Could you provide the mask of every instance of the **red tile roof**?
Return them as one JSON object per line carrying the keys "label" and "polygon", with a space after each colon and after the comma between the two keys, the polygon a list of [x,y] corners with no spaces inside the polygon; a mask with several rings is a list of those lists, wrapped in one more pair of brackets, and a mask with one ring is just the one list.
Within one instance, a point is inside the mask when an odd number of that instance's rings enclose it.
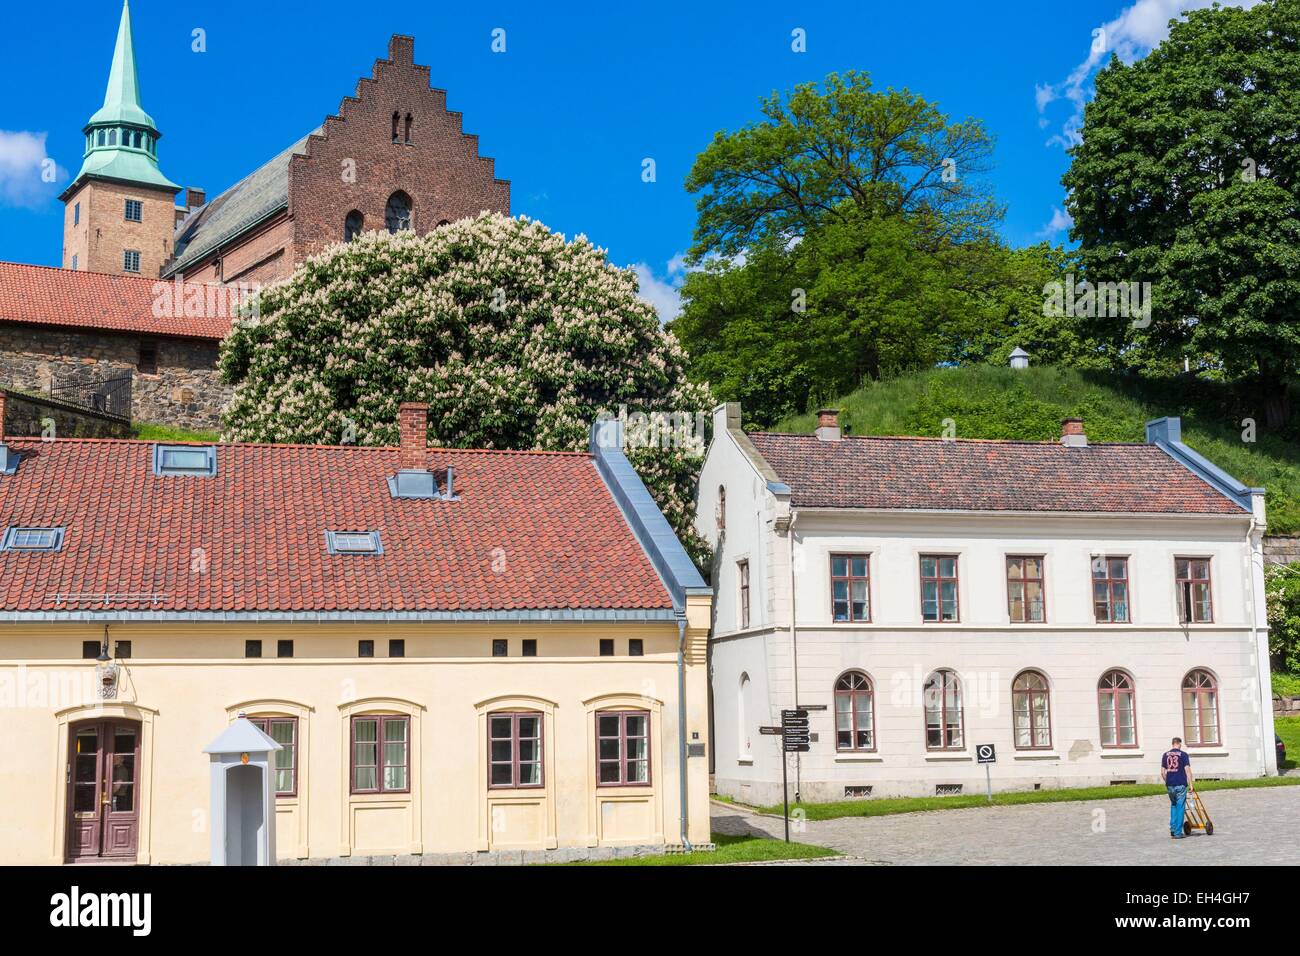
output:
{"label": "red tile roof", "polygon": [[[216,477],[155,476],[152,471],[153,442],[62,438],[51,443],[10,439],[9,446],[23,453],[16,474],[0,476],[0,530],[10,525],[66,527],[61,552],[0,552],[0,611],[48,610],[223,611],[477,611],[533,609],[671,609],[671,598],[588,454],[430,449],[430,466],[437,475],[452,464],[458,501],[391,498],[385,479],[399,468],[397,448],[218,444]],[[328,554],[325,530],[380,532],[383,554]],[[105,594],[157,595],[157,601],[99,597]],[[60,602],[57,594],[83,596]]]}
{"label": "red tile roof", "polygon": [[[183,308],[168,306],[172,299],[185,297],[172,295],[161,297],[157,288],[164,279],[104,274],[0,261],[0,321],[207,339],[221,339],[232,326],[228,314],[203,317],[185,317]],[[161,316],[155,314],[155,302],[160,303]],[[171,293],[175,293],[175,283],[169,283]]]}
{"label": "red tile roof", "polygon": [[1001,441],[849,436],[833,443],[807,435],[752,433],[748,437],[790,490],[794,507],[1060,512],[1244,514],[1240,506],[1154,445],[1105,443],[1069,448],[1055,442]]}

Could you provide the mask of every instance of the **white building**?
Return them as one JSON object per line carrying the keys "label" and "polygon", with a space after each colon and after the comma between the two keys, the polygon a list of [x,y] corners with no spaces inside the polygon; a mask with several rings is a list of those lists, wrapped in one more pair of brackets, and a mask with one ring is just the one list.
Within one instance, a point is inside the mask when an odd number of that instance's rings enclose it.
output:
{"label": "white building", "polygon": [[1089,444],[1080,420],[1066,420],[1060,442],[842,437],[835,411],[821,411],[816,435],[745,433],[737,403],[717,408],[697,503],[697,528],[714,546],[715,621],[711,641],[716,790],[746,803],[773,804],[781,800],[780,738],[759,733],[795,705],[810,710],[810,752],[788,757],[791,797],[813,800],[983,791],[986,773],[974,757],[976,744],[995,744],[994,790],[1158,781],[1158,759],[1175,735],[1183,738],[1199,779],[1276,774],[1262,571],[1263,489],[1246,487],[1182,444],[1178,418],[1150,422],[1145,444]]}

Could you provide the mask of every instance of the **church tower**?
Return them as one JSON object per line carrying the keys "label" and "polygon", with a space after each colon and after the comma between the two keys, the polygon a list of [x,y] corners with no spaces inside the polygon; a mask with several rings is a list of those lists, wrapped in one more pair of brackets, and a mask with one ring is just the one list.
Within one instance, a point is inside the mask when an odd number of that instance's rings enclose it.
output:
{"label": "church tower", "polygon": [[158,165],[157,146],[160,135],[152,118],[141,107],[129,7],[124,3],[103,106],[91,116],[85,128],[85,155],[80,171],[60,198],[65,204],[63,267],[76,270],[157,277],[163,264],[171,256],[176,216],[174,197],[180,187],[164,177]]}

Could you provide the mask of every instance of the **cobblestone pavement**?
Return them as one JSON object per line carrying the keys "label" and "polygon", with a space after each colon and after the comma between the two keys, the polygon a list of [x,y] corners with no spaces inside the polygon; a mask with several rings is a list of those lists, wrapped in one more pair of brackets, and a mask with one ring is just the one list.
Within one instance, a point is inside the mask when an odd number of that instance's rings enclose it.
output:
{"label": "cobblestone pavement", "polygon": [[[1168,837],[1168,801],[1165,796],[950,810],[808,822],[804,833],[791,833],[794,840],[828,846],[856,860],[846,862],[906,865],[989,864],[1146,865],[1295,864],[1300,857],[1300,787],[1208,791],[1203,798],[1216,830],[1212,837],[1195,830],[1191,837],[1176,842]],[[713,803],[712,816],[714,833],[782,836],[782,819],[757,815]]]}

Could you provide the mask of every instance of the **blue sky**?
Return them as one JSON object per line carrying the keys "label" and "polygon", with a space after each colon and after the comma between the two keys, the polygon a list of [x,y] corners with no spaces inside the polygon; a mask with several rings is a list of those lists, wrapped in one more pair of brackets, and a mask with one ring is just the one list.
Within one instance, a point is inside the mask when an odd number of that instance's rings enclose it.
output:
{"label": "blue sky", "polygon": [[[527,214],[566,234],[585,233],[620,265],[638,266],[645,295],[669,314],[694,221],[694,201],[681,184],[695,156],[719,129],[734,129],[756,120],[759,96],[852,68],[869,71],[878,87],[909,87],[954,117],[979,117],[996,137],[994,187],[1009,209],[1002,233],[1014,245],[1066,238],[1060,177],[1068,164],[1064,149],[1095,65],[1113,49],[1130,60],[1160,41],[1169,16],[1209,0],[1077,0],[1073,3],[928,0],[924,3],[690,3],[621,4],[280,2],[132,2],[143,104],[159,124],[161,168],[173,181],[218,193],[322,121],[371,69],[394,31],[416,36],[416,61],[430,66],[433,85],[448,90],[448,102],[512,186],[513,212]],[[58,265],[63,211],[56,197],[80,165],[83,123],[102,101],[121,0],[9,5],[0,48],[10,91],[0,120],[0,259]],[[60,167],[56,184],[41,184],[38,167],[46,155]],[[505,29],[506,53],[491,52],[492,30]],[[791,32],[805,30],[807,52],[791,51]],[[643,159],[656,162],[657,182],[642,182]],[[192,52],[194,29],[205,30],[207,52]],[[1096,28],[1105,28],[1106,54],[1093,53]]]}

